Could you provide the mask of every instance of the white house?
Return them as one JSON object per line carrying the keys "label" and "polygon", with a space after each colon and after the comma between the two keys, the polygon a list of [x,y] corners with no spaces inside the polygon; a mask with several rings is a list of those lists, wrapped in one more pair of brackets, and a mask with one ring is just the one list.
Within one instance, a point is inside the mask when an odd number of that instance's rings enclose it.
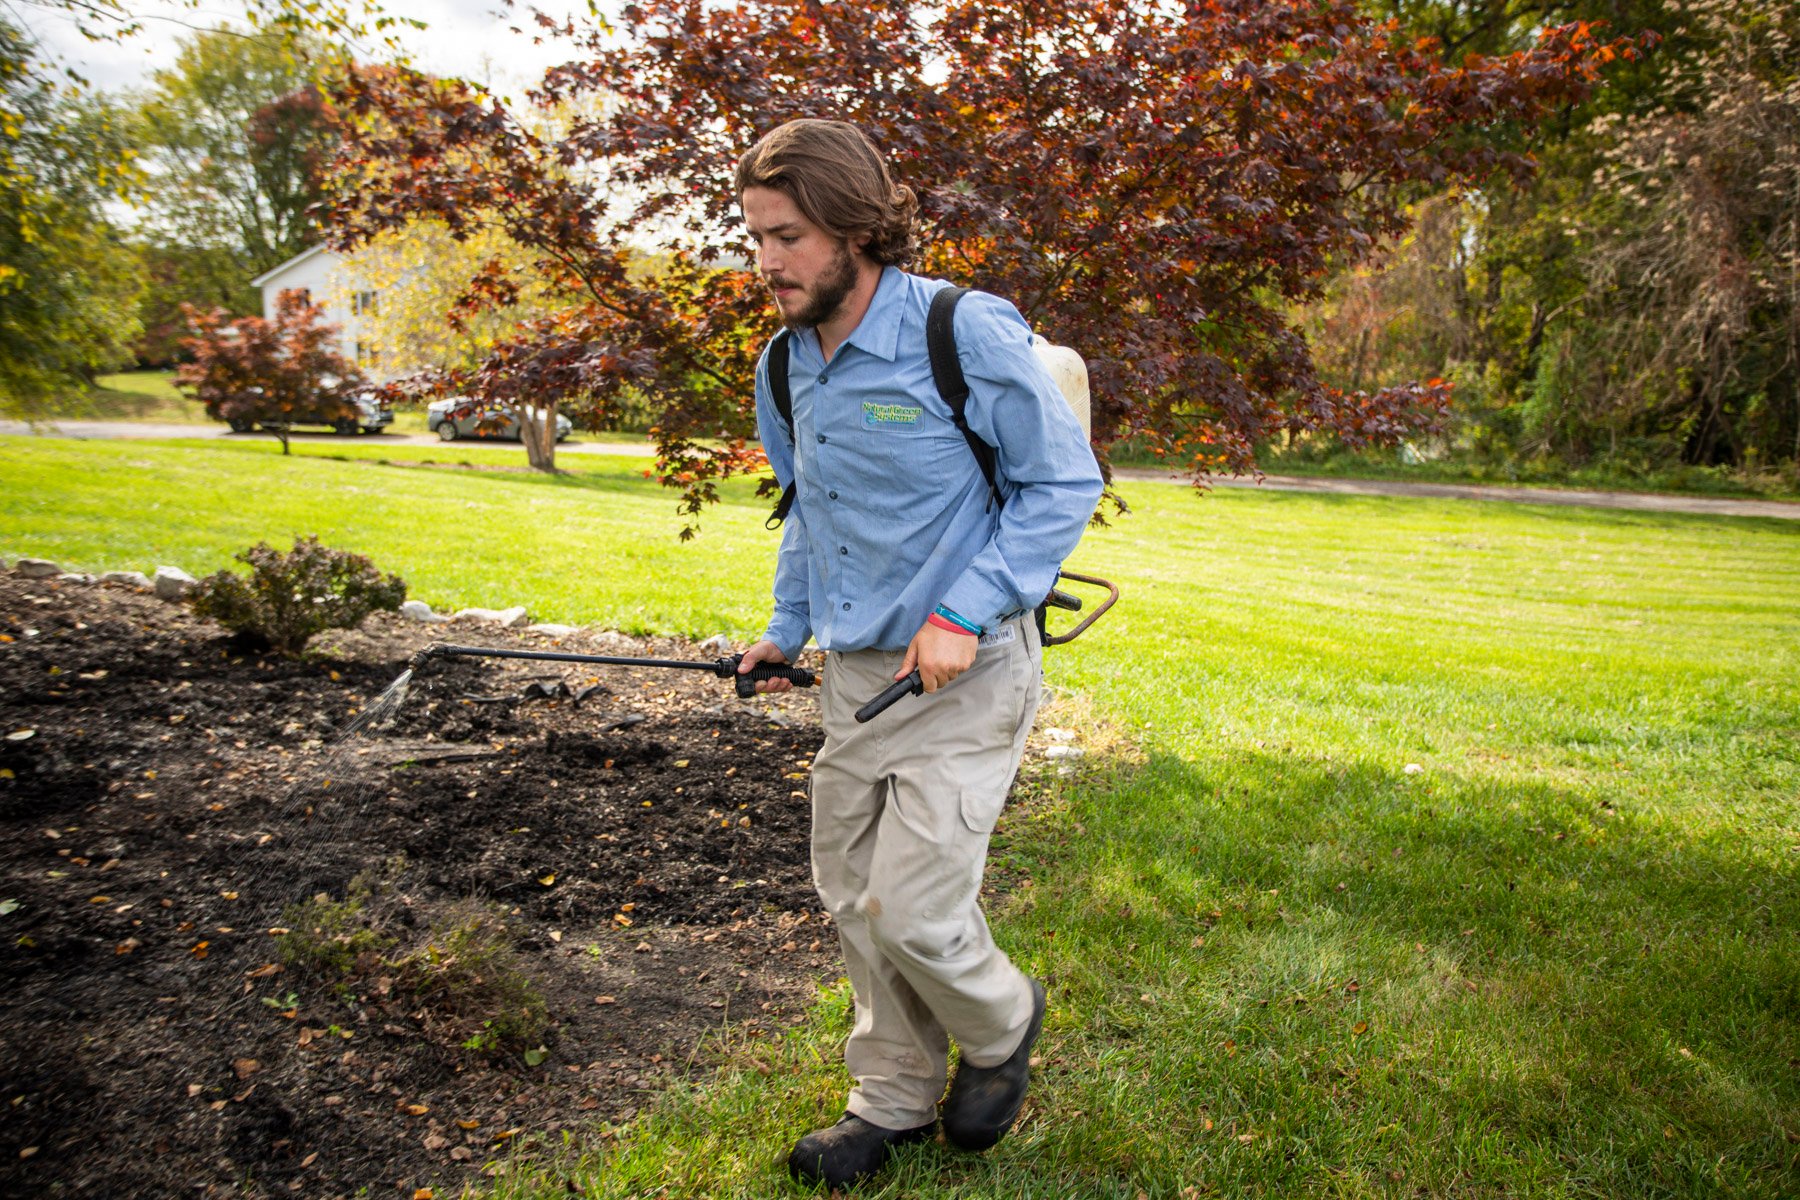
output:
{"label": "white house", "polygon": [[261,290],[264,319],[272,320],[276,314],[278,298],[283,291],[299,290],[310,303],[322,310],[326,322],[339,327],[338,352],[359,364],[366,375],[378,381],[384,378],[377,351],[363,337],[364,315],[373,313],[380,300],[378,292],[361,287],[350,274],[345,258],[320,244],[299,254],[250,281]]}

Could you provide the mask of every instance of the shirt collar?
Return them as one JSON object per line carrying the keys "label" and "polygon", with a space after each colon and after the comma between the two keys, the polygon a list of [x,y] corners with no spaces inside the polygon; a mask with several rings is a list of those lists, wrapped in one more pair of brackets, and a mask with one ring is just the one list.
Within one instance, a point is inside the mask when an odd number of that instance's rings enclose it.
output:
{"label": "shirt collar", "polygon": [[896,361],[904,302],[905,284],[904,274],[895,266],[885,266],[868,309],[856,327],[846,339],[844,345],[854,345],[866,352],[889,362]]}

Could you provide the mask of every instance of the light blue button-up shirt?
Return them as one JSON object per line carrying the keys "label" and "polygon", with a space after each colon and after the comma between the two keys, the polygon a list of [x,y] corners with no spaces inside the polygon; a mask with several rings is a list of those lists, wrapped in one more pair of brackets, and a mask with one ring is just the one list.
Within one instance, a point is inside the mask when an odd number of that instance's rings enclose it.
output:
{"label": "light blue button-up shirt", "polygon": [[1065,400],[1031,348],[1031,331],[1011,303],[974,291],[958,302],[954,322],[959,358],[970,392],[964,412],[971,430],[995,448],[1004,510],[992,503],[978,464],[934,385],[924,328],[931,299],[946,284],[887,267],[862,321],[826,364],[815,330],[799,330],[789,337],[793,440],[773,405],[766,350],[755,377],[759,436],[778,481],[784,488],[798,477],[796,502],[785,523],[774,583],[774,614],[765,636],[793,659],[811,635],[824,650],[904,649],[939,604],[984,627],[1042,602],[1093,512],[1104,486],[1094,456]]}

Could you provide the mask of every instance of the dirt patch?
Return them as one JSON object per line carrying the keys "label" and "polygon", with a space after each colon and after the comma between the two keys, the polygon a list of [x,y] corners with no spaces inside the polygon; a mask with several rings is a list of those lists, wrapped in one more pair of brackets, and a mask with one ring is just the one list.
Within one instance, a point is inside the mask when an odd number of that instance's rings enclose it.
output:
{"label": "dirt patch", "polygon": [[[0,959],[8,1004],[0,1044],[0,1193],[62,1196],[411,1194],[419,1186],[451,1191],[515,1150],[633,1115],[641,1099],[693,1065],[697,1046],[728,1019],[739,1037],[779,1037],[837,967],[835,940],[810,888],[804,774],[820,741],[810,694],[739,701],[724,681],[696,673],[457,659],[428,664],[389,729],[335,747],[328,739],[444,631],[380,617],[296,663],[251,654],[181,608],[126,589],[0,578]],[[558,649],[709,659],[693,646],[661,640],[623,648],[614,635],[570,635]],[[455,642],[544,648],[543,638],[456,625]],[[517,700],[535,682],[551,697]]]}

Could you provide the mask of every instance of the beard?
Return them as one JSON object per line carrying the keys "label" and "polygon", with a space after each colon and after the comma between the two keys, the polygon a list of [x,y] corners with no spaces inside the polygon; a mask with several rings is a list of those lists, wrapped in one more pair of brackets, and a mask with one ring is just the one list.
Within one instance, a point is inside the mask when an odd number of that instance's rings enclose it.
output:
{"label": "beard", "polygon": [[844,245],[840,245],[832,261],[811,287],[805,290],[807,301],[802,311],[790,316],[783,310],[783,322],[789,329],[798,330],[815,328],[836,314],[855,287],[858,280],[856,263]]}

